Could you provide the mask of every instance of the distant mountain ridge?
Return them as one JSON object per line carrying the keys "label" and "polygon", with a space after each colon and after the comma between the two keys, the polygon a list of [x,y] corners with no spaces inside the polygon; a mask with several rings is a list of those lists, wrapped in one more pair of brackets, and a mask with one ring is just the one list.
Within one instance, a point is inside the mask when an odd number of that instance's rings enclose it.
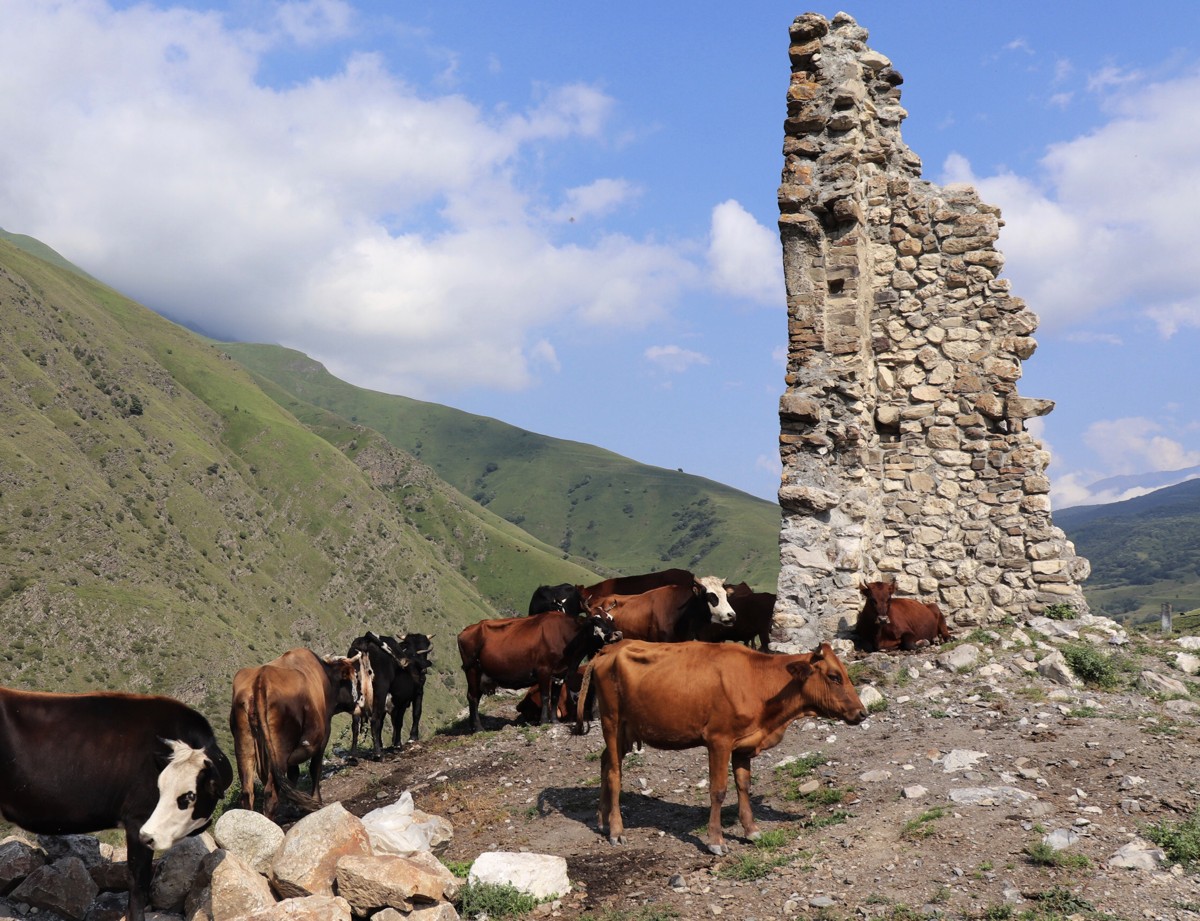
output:
{"label": "distant mountain ridge", "polygon": [[300,352],[273,345],[222,342],[221,347],[249,369],[285,390],[293,400],[305,401],[380,432],[394,446],[421,459],[458,490],[548,544],[602,566],[626,573],[678,566],[748,583],[762,591],[774,591],[779,569],[780,512],[777,505],[701,477],[642,464],[598,447],[537,434],[498,421],[436,404],[359,388],[333,377],[320,363]]}

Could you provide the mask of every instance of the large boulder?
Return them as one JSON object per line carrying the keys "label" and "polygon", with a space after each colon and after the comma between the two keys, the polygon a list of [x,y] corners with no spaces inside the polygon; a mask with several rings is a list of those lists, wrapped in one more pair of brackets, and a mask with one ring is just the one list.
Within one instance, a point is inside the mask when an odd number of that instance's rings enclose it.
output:
{"label": "large boulder", "polygon": [[265,875],[269,874],[272,861],[284,841],[284,832],[277,824],[259,813],[242,809],[232,809],[224,812],[215,823],[213,830],[215,841],[219,847],[238,856],[257,871]]}
{"label": "large boulder", "polygon": [[301,819],[286,833],[283,844],[272,862],[271,880],[276,893],[283,899],[298,898],[311,895],[333,896],[338,861],[345,856],[373,854],[368,834],[361,821],[343,808],[340,803],[335,803]]}

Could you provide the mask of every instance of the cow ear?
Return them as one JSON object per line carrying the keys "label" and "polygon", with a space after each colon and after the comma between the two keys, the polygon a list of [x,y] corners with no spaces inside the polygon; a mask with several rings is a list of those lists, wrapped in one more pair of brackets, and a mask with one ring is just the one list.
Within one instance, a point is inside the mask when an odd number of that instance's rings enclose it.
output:
{"label": "cow ear", "polygon": [[802,683],[808,680],[814,672],[812,665],[808,660],[802,659],[789,663],[786,667],[788,672],[793,678]]}

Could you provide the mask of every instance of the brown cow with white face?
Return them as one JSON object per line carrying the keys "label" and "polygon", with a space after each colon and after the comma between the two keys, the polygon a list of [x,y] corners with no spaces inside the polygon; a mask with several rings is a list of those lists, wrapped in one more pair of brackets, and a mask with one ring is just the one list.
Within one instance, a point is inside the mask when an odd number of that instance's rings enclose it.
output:
{"label": "brown cow with white face", "polygon": [[[234,676],[230,728],[233,736],[244,809],[254,809],[254,782],[261,779],[264,789],[264,815],[273,819],[281,796],[309,812],[321,807],[320,782],[325,748],[329,738],[332,716],[339,711],[369,717],[373,700],[373,674],[368,656],[360,653],[347,658],[331,656],[322,659],[308,649],[292,649],[266,665],[240,669]],[[308,760],[313,792],[309,796],[296,788],[300,765]]]}
{"label": "brown cow with white face", "polygon": [[944,617],[936,604],[927,604],[911,598],[895,598],[896,583],[891,581],[878,581],[861,585],[859,590],[864,597],[864,605],[855,625],[855,633],[860,647],[867,652],[901,649],[907,651],[941,643],[952,638]]}
{"label": "brown cow with white face", "polygon": [[651,589],[639,594],[596,596],[588,604],[593,613],[607,613],[624,638],[661,642],[677,642],[696,638],[707,628],[714,626],[731,626],[737,617],[727,597],[723,579],[708,576],[693,580],[685,585],[667,585]]}
{"label": "brown cow with white face", "polygon": [[33,833],[52,835],[90,833],[120,826],[125,830],[128,859],[130,921],[143,921],[151,884],[153,854],[204,828],[232,779],[232,769],[204,716],[182,703],[167,697],[117,693],[60,694],[31,692],[0,688],[0,821],[11,822]]}
{"label": "brown cow with white face", "polygon": [[709,752],[710,810],[707,838],[708,849],[717,856],[726,852],[719,813],[727,791],[729,766],[732,757],[741,823],[748,838],[759,837],[749,798],[752,757],[778,743],[793,720],[802,716],[820,716],[857,724],[867,715],[842,663],[827,643],[814,652],[800,655],[770,655],[732,644],[623,642],[602,649],[589,667],[580,697],[579,724],[583,723],[589,681],[595,685],[605,745],[601,760],[600,828],[614,845],[625,842],[619,804],[622,760],[636,742],[671,750],[705,746]]}

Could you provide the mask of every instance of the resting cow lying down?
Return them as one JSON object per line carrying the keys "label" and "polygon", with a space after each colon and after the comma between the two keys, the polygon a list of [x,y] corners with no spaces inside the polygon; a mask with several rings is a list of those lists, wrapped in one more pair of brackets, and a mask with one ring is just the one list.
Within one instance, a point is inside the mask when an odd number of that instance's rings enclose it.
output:
{"label": "resting cow lying down", "polygon": [[841,662],[828,644],[822,644],[815,652],[797,655],[770,655],[732,644],[716,645],[701,642],[663,643],[624,641],[602,649],[588,667],[579,700],[578,727],[582,727],[590,683],[595,685],[605,745],[601,759],[601,787],[598,822],[612,844],[625,843],[619,803],[622,760],[636,742],[673,750],[705,746],[709,752],[710,810],[707,837],[708,849],[717,856],[726,852],[719,813],[727,790],[729,766],[733,761],[740,820],[748,838],[759,837],[750,802],[751,758],[779,743],[791,721],[802,716],[820,716],[858,724],[867,714]]}

